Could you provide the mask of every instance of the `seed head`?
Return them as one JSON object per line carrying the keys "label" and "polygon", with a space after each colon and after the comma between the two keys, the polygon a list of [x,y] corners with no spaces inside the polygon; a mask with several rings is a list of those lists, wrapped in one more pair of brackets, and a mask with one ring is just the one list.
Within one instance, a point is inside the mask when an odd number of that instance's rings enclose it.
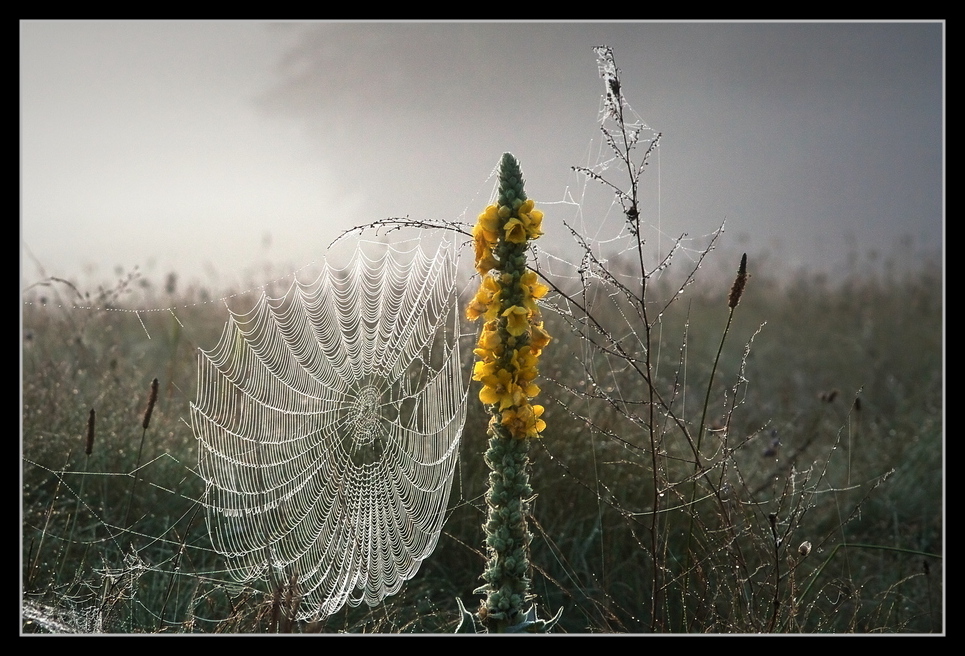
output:
{"label": "seed head", "polygon": [[91,455],[94,441],[95,429],[95,411],[92,407],[89,414],[86,440],[85,453],[87,456]]}
{"label": "seed head", "polygon": [[732,309],[736,307],[744,290],[748,276],[747,273],[747,256],[745,252],[742,257],[738,273],[729,295],[728,307]]}
{"label": "seed head", "polygon": [[156,377],[152,383],[148,404],[143,417],[142,427],[146,430],[149,426],[152,413],[157,400],[159,383],[158,379]]}

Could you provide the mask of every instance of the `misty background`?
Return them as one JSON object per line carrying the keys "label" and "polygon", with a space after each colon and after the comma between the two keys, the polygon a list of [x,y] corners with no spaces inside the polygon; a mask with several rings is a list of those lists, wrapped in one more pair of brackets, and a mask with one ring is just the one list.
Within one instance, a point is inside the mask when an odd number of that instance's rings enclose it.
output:
{"label": "misty background", "polygon": [[[593,233],[605,223],[619,230],[619,215],[606,215],[609,196],[603,188],[588,187],[571,166],[597,164],[601,160],[599,115],[603,90],[593,46],[612,46],[628,103],[663,138],[647,174],[649,211],[664,237],[707,235],[727,220],[721,248],[767,255],[768,273],[780,276],[807,270],[840,274],[872,254],[908,259],[942,257],[944,226],[944,25],[940,23],[329,23],[25,21],[21,26],[21,287],[54,275],[83,285],[108,282],[135,267],[158,282],[173,271],[182,279],[226,286],[271,267],[293,269],[323,258],[329,245],[342,231],[386,217],[473,221],[491,197],[494,169],[504,151],[514,152],[524,169],[527,193],[545,210],[543,247],[567,249],[563,219]],[[576,210],[586,193],[604,202],[580,215]]]}

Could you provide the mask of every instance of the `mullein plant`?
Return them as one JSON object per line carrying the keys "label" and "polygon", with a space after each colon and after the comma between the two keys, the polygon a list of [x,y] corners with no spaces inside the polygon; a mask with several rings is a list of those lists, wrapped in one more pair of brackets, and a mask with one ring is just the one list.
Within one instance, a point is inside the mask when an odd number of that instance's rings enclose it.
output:
{"label": "mullein plant", "polygon": [[491,471],[487,495],[488,515],[484,526],[488,559],[482,579],[486,582],[474,592],[487,595],[477,612],[477,618],[488,632],[547,631],[560,615],[546,622],[536,618],[535,605],[526,611],[523,606],[535,598],[530,591],[529,530],[525,519],[533,492],[529,482],[528,440],[540,437],[547,426],[542,418],[544,407],[530,403],[540,390],[535,381],[539,356],[551,340],[543,325],[537,302],[549,290],[527,266],[527,249],[530,241],[541,237],[542,214],[526,196],[520,166],[514,156],[505,152],[500,163],[498,199],[481,213],[473,230],[476,268],[481,277],[480,288],[466,309],[468,320],[485,322],[477,344],[473,379],[483,384],[478,396],[489,412],[489,443],[485,458]]}

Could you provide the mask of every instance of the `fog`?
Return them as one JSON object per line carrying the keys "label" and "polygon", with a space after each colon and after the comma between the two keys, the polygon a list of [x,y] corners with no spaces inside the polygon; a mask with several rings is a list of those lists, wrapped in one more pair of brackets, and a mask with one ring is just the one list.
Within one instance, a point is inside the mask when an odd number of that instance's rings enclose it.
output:
{"label": "fog", "polygon": [[570,167],[600,162],[599,114],[602,89],[593,46],[612,46],[630,106],[663,137],[647,177],[648,219],[662,238],[707,235],[726,220],[722,248],[766,254],[774,274],[806,270],[847,271],[857,256],[940,257],[944,231],[944,25],[940,23],[544,23],[327,23],[22,21],[21,27],[21,256],[23,287],[51,275],[84,285],[113,279],[135,268],[159,281],[173,271],[183,278],[223,285],[270,270],[293,269],[323,258],[330,243],[348,228],[390,216],[472,221],[489,200],[500,155],[511,150],[523,165],[529,194],[544,209],[547,247],[566,249],[565,219],[590,231],[619,230],[619,215],[605,213],[609,197],[603,188],[588,186]]}

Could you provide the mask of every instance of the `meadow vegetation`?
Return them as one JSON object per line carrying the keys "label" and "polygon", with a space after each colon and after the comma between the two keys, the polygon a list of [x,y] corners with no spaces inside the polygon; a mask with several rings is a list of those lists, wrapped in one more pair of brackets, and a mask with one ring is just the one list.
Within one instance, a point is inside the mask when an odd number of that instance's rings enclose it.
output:
{"label": "meadow vegetation", "polygon": [[[849,275],[790,274],[769,258],[751,254],[739,300],[733,294],[741,255],[727,252],[719,235],[662,269],[645,255],[646,217],[639,216],[638,186],[652,145],[622,115],[623,101],[615,66],[609,78],[601,65],[610,98],[610,145],[625,164],[622,182],[585,170],[590,179],[609,187],[628,222],[629,247],[607,257],[588,245],[572,275],[560,279],[541,269],[550,287],[542,314],[553,340],[539,364],[546,431],[531,446],[532,589],[546,615],[564,609],[554,632],[703,633],[939,632],[944,631],[943,282],[940,262],[900,252],[901,268],[856,256]],[[74,284],[50,278],[24,291],[22,346],[22,629],[23,633],[454,632],[460,620],[456,597],[470,608],[486,559],[484,548],[487,412],[471,401],[446,522],[436,550],[401,592],[377,607],[347,608],[319,622],[295,622],[288,592],[231,581],[224,558],[210,547],[197,468],[197,444],[187,421],[197,376],[197,350],[217,343],[227,317],[219,293],[159,284],[130,274],[111,288],[83,294]],[[146,417],[153,379],[159,380],[156,403]]]}
{"label": "meadow vegetation", "polygon": [[[534,589],[543,608],[564,609],[557,631],[674,631],[933,632],[943,630],[943,424],[941,271],[925,262],[918,271],[850,277],[839,282],[813,275],[788,283],[753,270],[751,278],[735,314],[713,384],[704,444],[710,479],[694,477],[692,454],[678,427],[664,427],[658,478],[653,476],[646,430],[610,402],[619,397],[630,404],[645,386],[634,372],[607,366],[600,393],[587,388],[585,347],[559,316],[544,314],[557,343],[541,364],[548,430],[532,449]],[[196,443],[186,419],[196,373],[195,348],[216,342],[225,317],[219,304],[194,304],[199,298],[169,298],[178,314],[61,309],[74,291],[55,285],[28,292],[23,321],[22,507],[24,631],[217,632],[291,630],[452,631],[458,621],[453,598],[469,599],[485,560],[481,547],[486,469],[481,457],[486,441],[484,412],[471,403],[448,517],[437,549],[401,593],[378,608],[346,609],[319,625],[286,625],[273,591],[232,583],[220,556],[211,550],[200,500],[204,490],[195,473]],[[658,389],[677,390],[679,415],[689,424],[696,423],[726,315],[730,279],[698,281],[660,320]],[[654,558],[652,533],[655,479],[664,496]],[[154,377],[160,380],[160,395],[146,432],[141,424]],[[90,409],[96,409],[93,448],[85,454]],[[691,500],[691,483],[702,480],[697,496]],[[662,582],[654,609],[654,577]],[[623,323],[625,314],[600,318]]]}

